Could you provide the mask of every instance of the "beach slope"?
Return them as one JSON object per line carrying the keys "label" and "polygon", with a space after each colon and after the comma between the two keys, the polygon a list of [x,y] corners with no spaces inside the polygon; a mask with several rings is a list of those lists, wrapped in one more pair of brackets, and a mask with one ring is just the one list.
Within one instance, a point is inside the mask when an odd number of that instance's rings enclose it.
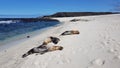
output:
{"label": "beach slope", "polygon": [[[0,52],[0,68],[120,68],[120,26],[120,14],[113,14],[109,15],[105,15],[93,16],[73,17],[54,18],[52,18],[58,20],[63,23],[60,25],[47,30],[40,34],[23,42],[21,42],[15,46]],[[53,36],[58,37],[60,38],[60,42],[57,44],[55,45],[62,46],[65,48],[61,51],[59,51],[49,52],[42,55],[38,54],[39,55],[34,54],[30,55],[29,56],[25,58],[21,58],[22,55],[30,49],[38,46],[49,36]],[[76,35],[72,35],[60,36],[60,34],[67,30],[76,30],[80,31],[80,34]]]}

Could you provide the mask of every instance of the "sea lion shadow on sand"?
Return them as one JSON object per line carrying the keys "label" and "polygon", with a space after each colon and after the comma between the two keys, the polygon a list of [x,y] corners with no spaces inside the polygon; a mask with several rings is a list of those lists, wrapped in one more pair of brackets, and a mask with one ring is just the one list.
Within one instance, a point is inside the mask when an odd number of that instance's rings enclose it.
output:
{"label": "sea lion shadow on sand", "polygon": [[46,45],[51,42],[55,44],[57,44],[60,40],[60,39],[56,37],[52,37],[52,36],[48,38],[43,42],[43,44],[37,47],[35,47],[31,49],[26,53],[22,55],[22,58],[27,57],[27,56],[35,53],[44,54],[44,53],[58,50],[62,50],[64,48],[61,46],[52,46],[50,47]]}

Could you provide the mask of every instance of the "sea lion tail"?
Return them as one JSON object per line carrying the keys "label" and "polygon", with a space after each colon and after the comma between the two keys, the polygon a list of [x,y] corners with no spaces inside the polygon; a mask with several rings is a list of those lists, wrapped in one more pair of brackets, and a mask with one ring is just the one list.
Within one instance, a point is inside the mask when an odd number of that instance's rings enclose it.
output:
{"label": "sea lion tail", "polygon": [[33,53],[33,49],[32,49],[26,53],[22,55],[22,58],[24,58]]}
{"label": "sea lion tail", "polygon": [[23,53],[22,58],[24,58],[28,55],[24,54]]}

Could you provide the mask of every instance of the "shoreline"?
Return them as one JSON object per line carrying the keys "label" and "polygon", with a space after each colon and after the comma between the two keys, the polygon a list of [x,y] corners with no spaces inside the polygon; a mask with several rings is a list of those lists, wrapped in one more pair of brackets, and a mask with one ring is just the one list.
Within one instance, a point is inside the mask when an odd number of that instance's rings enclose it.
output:
{"label": "shoreline", "polygon": [[[21,57],[25,52],[34,47],[41,45],[44,39],[48,37],[53,35],[55,30],[59,28],[61,28],[61,26],[65,23],[61,23],[60,21],[60,24],[53,26],[55,27],[50,27],[47,29],[45,29],[47,30],[42,33],[31,38],[28,39],[30,40],[25,40],[23,43],[22,41],[17,43],[20,43],[18,44],[15,43],[14,46],[9,48],[2,51],[0,51],[0,55],[1,59],[0,60],[0,64],[3,66],[0,66],[0,68],[16,68],[16,64],[17,66],[17,68],[21,68],[22,62],[26,59],[22,59],[22,57]],[[55,33],[54,37],[56,35]],[[6,65],[7,63],[8,65],[9,66]]]}

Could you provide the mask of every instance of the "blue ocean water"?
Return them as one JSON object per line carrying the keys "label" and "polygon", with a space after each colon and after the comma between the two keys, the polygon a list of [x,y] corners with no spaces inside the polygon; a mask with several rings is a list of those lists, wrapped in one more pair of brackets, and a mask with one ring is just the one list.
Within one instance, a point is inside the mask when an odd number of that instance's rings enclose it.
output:
{"label": "blue ocean water", "polygon": [[39,30],[43,28],[44,28],[57,25],[58,24],[60,23],[56,21],[50,21],[46,22],[42,21],[44,22],[31,22],[27,23],[29,22],[24,22],[12,23],[6,24],[8,23],[1,23],[0,26],[0,41],[5,40],[12,37],[23,34],[34,31]]}

